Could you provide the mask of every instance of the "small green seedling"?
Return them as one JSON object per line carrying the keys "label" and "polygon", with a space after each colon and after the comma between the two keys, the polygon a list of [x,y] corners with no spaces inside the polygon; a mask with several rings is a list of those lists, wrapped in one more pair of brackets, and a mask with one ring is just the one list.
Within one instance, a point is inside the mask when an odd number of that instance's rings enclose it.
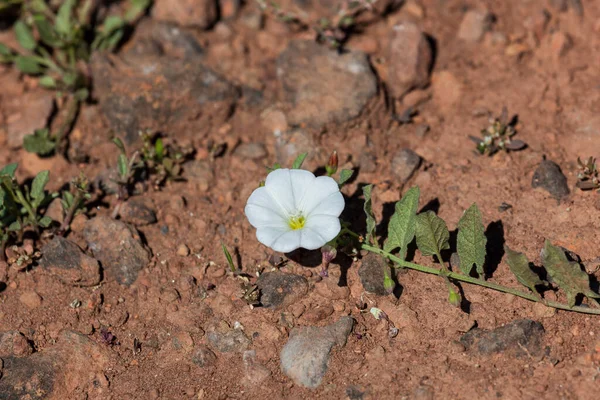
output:
{"label": "small green seedling", "polygon": [[153,187],[158,190],[162,186],[169,181],[180,181],[184,179],[181,175],[182,171],[182,164],[189,159],[193,152],[191,148],[184,148],[174,145],[166,145],[161,137],[155,137],[149,133],[143,133],[143,147],[141,151],[141,158],[148,173],[152,178]]}
{"label": "small green seedling", "polygon": [[513,121],[509,120],[507,108],[503,107],[500,117],[489,119],[489,126],[481,131],[482,139],[472,136],[468,136],[472,141],[476,143],[476,149],[478,154],[491,156],[500,150],[507,151],[513,151],[520,150],[526,147],[526,143],[517,139],[511,139],[516,133]]}
{"label": "small green seedling", "polygon": [[120,138],[114,138],[113,143],[119,148],[119,154],[117,160],[117,167],[118,179],[115,180],[118,186],[117,197],[118,200],[123,201],[129,197],[133,185],[136,172],[144,166],[143,162],[139,160],[139,151],[134,152],[131,157],[128,157],[124,144]]}
{"label": "small green seedling", "polygon": [[231,272],[235,274],[237,272],[237,268],[236,268],[231,255],[227,248],[223,243],[222,245],[222,249],[227,261],[229,267],[231,271]]}
{"label": "small green seedling", "polygon": [[40,228],[47,228],[53,223],[52,219],[47,216],[43,216],[40,210],[46,206],[53,198],[57,197],[57,193],[49,193],[45,188],[49,180],[49,171],[41,171],[33,180],[30,185],[18,184],[15,175],[17,164],[9,164],[0,171],[0,250],[0,257],[5,258],[4,249],[11,238],[17,235],[17,240],[21,242],[26,229],[32,229],[39,234]]}
{"label": "small green seedling", "polygon": [[579,169],[577,177],[577,187],[582,190],[589,190],[600,189],[600,173],[597,166],[595,157],[590,157],[584,162],[578,157],[577,161]]}
{"label": "small green seedling", "polygon": [[57,91],[57,97],[67,99],[63,103],[64,114],[61,125],[54,133],[47,130],[39,130],[26,137],[24,145],[26,150],[44,156],[57,152],[64,154],[67,146],[64,141],[76,118],[81,103],[87,100],[91,86],[87,64],[93,52],[100,51],[112,51],[120,44],[126,32],[145,12],[151,4],[151,0],[127,0],[124,15],[109,15],[100,19],[102,2],[91,0],[66,0],[59,2],[49,2],[42,0],[3,0],[0,4],[0,9],[12,7],[20,7],[20,14],[13,27],[20,49],[16,50],[0,43],[0,62],[13,64],[22,73],[37,77],[40,86]]}
{"label": "small green seedling", "polygon": [[63,211],[63,221],[59,229],[58,233],[63,235],[67,232],[74,217],[86,211],[85,204],[91,197],[88,181],[84,174],[82,172],[79,176],[71,181],[69,190],[63,191],[61,195],[61,203]]}

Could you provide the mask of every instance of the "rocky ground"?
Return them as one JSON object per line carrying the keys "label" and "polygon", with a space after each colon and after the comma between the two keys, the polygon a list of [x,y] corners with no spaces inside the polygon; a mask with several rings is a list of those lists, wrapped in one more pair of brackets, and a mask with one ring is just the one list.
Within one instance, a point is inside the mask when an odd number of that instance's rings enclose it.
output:
{"label": "rocky ground", "polygon": [[[18,180],[25,180],[46,169],[51,171],[50,189],[58,190],[82,170],[94,183],[94,202],[74,220],[68,237],[26,239],[21,248],[40,250],[42,258],[25,270],[0,262],[0,399],[236,399],[259,397],[282,398],[416,399],[596,399],[600,369],[600,318],[563,311],[478,287],[462,285],[469,306],[462,309],[449,305],[444,280],[412,271],[398,271],[399,290],[388,296],[381,293],[378,259],[338,255],[325,278],[319,274],[320,253],[275,254],[259,243],[243,212],[245,201],[275,162],[288,166],[300,152],[310,152],[304,166],[313,171],[325,165],[332,150],[338,150],[340,166],[357,170],[354,178],[343,190],[348,203],[342,217],[363,225],[361,185],[374,183],[374,211],[381,220],[410,185],[421,187],[421,204],[437,211],[453,230],[466,207],[477,201],[487,229],[492,280],[512,287],[519,285],[501,260],[503,243],[522,251],[537,265],[545,238],[577,254],[588,273],[599,275],[600,193],[577,190],[577,157],[600,156],[600,3],[591,0],[497,1],[427,0],[379,1],[375,10],[362,17],[341,53],[314,41],[314,33],[262,13],[256,3],[231,0],[159,0],[118,54],[95,56],[92,61],[93,100],[84,106],[69,139],[71,164],[61,157],[40,158],[21,149],[23,136],[45,125],[57,107],[55,96],[9,66],[0,66],[0,165],[19,162]],[[129,150],[140,146],[139,130],[160,131],[168,141],[194,148],[194,158],[183,165],[183,182],[171,182],[159,190],[145,186],[122,206],[118,220],[113,217],[117,152],[110,138],[120,136]],[[477,156],[472,140],[504,106],[518,116],[517,137],[528,144],[523,151]],[[249,306],[240,278],[230,273],[220,243],[227,245],[242,270],[250,275],[260,294],[260,306]],[[311,21],[335,14],[334,2],[288,0],[280,3]],[[372,306],[384,311],[399,332],[391,338],[386,321],[378,321],[367,311]],[[0,31],[0,42],[16,43],[11,30]],[[549,291],[545,297],[564,301],[563,294]],[[415,262],[431,263],[417,255]]]}

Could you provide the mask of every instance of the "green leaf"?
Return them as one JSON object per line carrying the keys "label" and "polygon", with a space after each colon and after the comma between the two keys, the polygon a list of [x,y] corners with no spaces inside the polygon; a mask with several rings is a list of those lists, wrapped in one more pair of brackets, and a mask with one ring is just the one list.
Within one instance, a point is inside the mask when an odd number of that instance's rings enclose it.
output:
{"label": "green leaf", "polygon": [[122,152],[118,157],[118,170],[119,174],[123,179],[127,178],[128,174],[128,164],[127,157]]}
{"label": "green leaf", "polygon": [[158,138],[155,143],[154,148],[155,146],[155,153],[158,159],[158,160],[162,160],[164,156],[164,144],[161,138]]}
{"label": "green leaf", "polygon": [[21,230],[21,225],[19,221],[14,221],[8,226],[8,230],[12,232],[16,232]]}
{"label": "green leaf", "polygon": [[77,0],[64,0],[57,13],[55,23],[55,27],[56,31],[66,36],[70,36],[74,28],[72,21],[72,12]]}
{"label": "green leaf", "polygon": [[49,155],[54,152],[57,143],[54,139],[50,137],[50,133],[47,127],[39,130],[34,131],[34,134],[24,136],[23,146],[28,152],[37,154],[41,156],[45,156]]}
{"label": "green leaf", "polygon": [[388,237],[383,248],[386,252],[390,252],[397,248],[400,248],[399,257],[405,261],[408,246],[414,238],[416,229],[416,214],[418,206],[420,194],[419,188],[415,186],[408,190],[401,200],[395,204],[395,211],[389,222],[388,231]]}
{"label": "green leaf", "polygon": [[43,217],[39,219],[38,223],[42,228],[46,228],[50,226],[52,224],[53,220],[48,216],[43,216]]}
{"label": "green leaf", "polygon": [[428,256],[437,256],[440,263],[442,263],[441,254],[441,250],[446,250],[450,248],[449,240],[450,236],[446,223],[432,211],[427,211],[416,216],[416,231],[415,233],[417,246],[423,255]]}
{"label": "green leaf", "polygon": [[130,23],[133,22],[145,12],[147,8],[151,5],[152,1],[150,0],[130,0],[130,5],[125,14],[125,20]]}
{"label": "green leaf", "polygon": [[308,154],[309,153],[302,153],[297,157],[293,163],[292,168],[293,169],[300,169],[302,165]]}
{"label": "green leaf", "polygon": [[376,230],[376,220],[372,210],[372,201],[371,196],[373,185],[368,185],[363,187],[363,193],[365,200],[364,207],[364,211],[366,215],[366,242],[375,244],[377,247]]}
{"label": "green leaf", "polygon": [[16,37],[19,43],[24,49],[29,50],[33,50],[37,47],[37,43],[29,26],[23,21],[19,20],[14,25],[14,29]]}
{"label": "green leaf", "polygon": [[52,47],[56,47],[60,45],[60,40],[53,27],[49,20],[43,14],[38,14],[33,17],[34,23],[40,36],[40,39],[46,44]]}
{"label": "green leaf", "polygon": [[26,74],[30,74],[34,75],[44,72],[44,66],[39,63],[35,57],[18,55],[15,58],[14,62],[17,69]]}
{"label": "green leaf", "polygon": [[504,244],[504,249],[506,256],[506,261],[510,269],[521,284],[528,288],[534,293],[538,293],[536,287],[539,285],[545,285],[545,282],[540,279],[538,275],[531,270],[529,266],[530,263],[525,254],[514,251]]}
{"label": "green leaf", "polygon": [[547,239],[544,248],[542,251],[542,262],[553,282],[566,293],[568,305],[572,308],[575,304],[577,295],[580,293],[591,299],[599,299],[600,295],[590,289],[590,285],[589,276],[586,272],[581,270],[580,264],[574,261],[569,261],[562,249],[551,244]]}
{"label": "green leaf", "polygon": [[18,165],[17,163],[12,163],[7,165],[0,170],[0,176],[8,175],[9,176],[12,178],[13,178]]}
{"label": "green leaf", "polygon": [[56,80],[52,77],[48,75],[47,75],[40,77],[38,81],[41,86],[48,89],[52,89],[56,88]]}
{"label": "green leaf", "polygon": [[119,138],[113,138],[113,143],[118,147],[121,152],[122,153],[126,153],[125,147],[121,139]]}
{"label": "green leaf", "polygon": [[13,55],[13,51],[7,46],[1,43],[0,44],[0,56],[9,57]]}
{"label": "green leaf", "polygon": [[458,224],[457,250],[460,261],[460,268],[466,276],[470,274],[474,264],[480,277],[484,277],[484,271],[483,267],[485,262],[486,252],[486,246],[487,240],[484,233],[484,227],[481,214],[475,202],[463,215]]}
{"label": "green leaf", "polygon": [[354,172],[353,170],[343,169],[340,173],[339,182],[338,182],[341,187],[344,184],[353,176]]}
{"label": "green leaf", "polygon": [[111,34],[117,30],[125,26],[125,21],[119,16],[112,15],[107,17],[104,21],[101,28],[102,35],[107,37]]}
{"label": "green leaf", "polygon": [[36,175],[32,183],[30,194],[32,199],[37,200],[42,200],[45,196],[45,187],[49,181],[49,171],[45,170],[47,171],[42,171]]}
{"label": "green leaf", "polygon": [[232,257],[228,250],[224,244],[222,244],[222,249],[226,258],[228,264],[231,270],[231,271],[235,273],[237,269],[234,264]]}

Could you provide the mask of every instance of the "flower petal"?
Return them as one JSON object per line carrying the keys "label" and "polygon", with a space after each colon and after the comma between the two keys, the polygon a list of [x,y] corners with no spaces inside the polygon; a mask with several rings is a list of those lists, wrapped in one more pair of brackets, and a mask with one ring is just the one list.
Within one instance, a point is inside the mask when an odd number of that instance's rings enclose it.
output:
{"label": "flower petal", "polygon": [[264,187],[269,194],[285,215],[289,216],[295,212],[295,202],[290,171],[289,169],[278,169],[269,173],[265,181],[265,185]]}
{"label": "flower petal", "polygon": [[[338,217],[344,209],[344,200],[343,196],[339,190],[339,186],[335,180],[329,177],[322,176],[315,179],[305,196],[301,209],[306,216],[313,214],[323,214]],[[317,207],[320,210],[317,212]]]}
{"label": "flower petal", "polygon": [[294,207],[295,211],[299,210],[302,203],[306,194],[310,193],[310,189],[314,184],[316,178],[314,174],[309,171],[304,170],[300,169],[290,169],[291,184],[293,192],[294,202]]}
{"label": "flower petal", "polygon": [[266,225],[272,225],[277,224],[281,221],[287,221],[287,216],[264,187],[260,187],[253,191],[247,202],[245,213],[251,224],[255,227]]}
{"label": "flower petal", "polygon": [[289,227],[287,220],[277,212],[271,209],[253,204],[247,204],[245,208],[245,214],[251,225],[256,228],[263,227],[271,227],[283,229],[288,229]]}
{"label": "flower petal", "polygon": [[321,247],[336,237],[342,228],[338,217],[326,215],[322,215],[311,215],[307,220],[302,231],[302,236],[301,247],[311,250]]}
{"label": "flower petal", "polygon": [[260,242],[276,251],[285,253],[290,252],[300,247],[300,236],[301,238],[300,230],[285,230],[269,227],[262,227],[257,229],[257,238]]}

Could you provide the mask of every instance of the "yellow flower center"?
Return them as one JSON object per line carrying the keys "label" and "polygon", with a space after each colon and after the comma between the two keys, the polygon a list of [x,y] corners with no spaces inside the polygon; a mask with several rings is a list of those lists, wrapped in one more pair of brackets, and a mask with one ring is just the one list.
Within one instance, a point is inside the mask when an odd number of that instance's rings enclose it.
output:
{"label": "yellow flower center", "polygon": [[289,222],[288,222],[291,229],[294,230],[302,229],[304,227],[306,220],[304,216],[300,215],[298,216],[294,216],[290,217]]}

